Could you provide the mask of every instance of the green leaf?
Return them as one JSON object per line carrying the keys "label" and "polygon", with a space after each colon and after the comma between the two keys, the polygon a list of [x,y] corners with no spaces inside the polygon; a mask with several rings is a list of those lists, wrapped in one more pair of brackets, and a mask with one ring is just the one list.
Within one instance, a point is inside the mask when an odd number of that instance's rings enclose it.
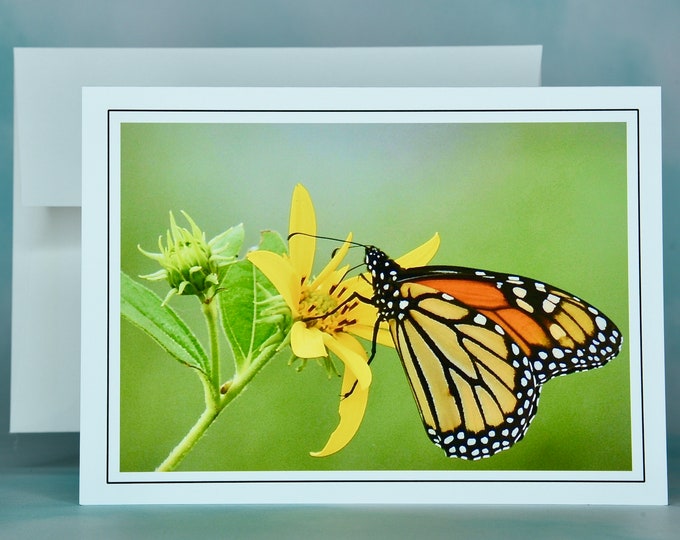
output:
{"label": "green leaf", "polygon": [[279,254],[283,254],[287,252],[287,248],[286,243],[278,232],[268,230],[261,233],[260,243],[257,249],[273,252]]}
{"label": "green leaf", "polygon": [[167,306],[162,306],[162,299],[152,291],[121,272],[121,315],[131,323],[139,328],[152,338],[156,343],[175,359],[181,363],[199,370],[209,376],[209,361],[207,355],[194,334],[173,309]]}
{"label": "green leaf", "polygon": [[210,248],[213,252],[218,252],[221,257],[228,258],[233,258],[237,256],[240,251],[243,244],[245,233],[243,224],[239,224],[228,229],[209,241]]}
{"label": "green leaf", "polygon": [[[273,339],[284,339],[290,320],[289,312],[286,307],[279,317],[265,317],[267,308],[278,301],[280,307],[286,306],[278,292],[265,276],[245,258],[229,266],[222,284],[223,290],[219,296],[222,326],[233,353],[237,371],[243,371],[265,346],[270,345]],[[285,254],[286,244],[278,233],[270,231],[262,232],[259,248]]]}

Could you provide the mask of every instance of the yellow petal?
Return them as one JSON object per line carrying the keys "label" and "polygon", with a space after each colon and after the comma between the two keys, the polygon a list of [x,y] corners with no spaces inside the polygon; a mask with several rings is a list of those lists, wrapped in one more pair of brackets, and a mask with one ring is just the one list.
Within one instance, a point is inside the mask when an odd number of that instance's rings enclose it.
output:
{"label": "yellow petal", "polygon": [[[352,237],[352,233],[349,233],[344,243],[335,253],[329,262],[314,280],[311,286],[312,289],[316,288],[330,276],[331,276],[342,261],[346,255],[349,248]],[[344,276],[340,275],[333,282],[337,282]]]}
{"label": "yellow petal", "polygon": [[[350,293],[354,292],[363,297],[369,300],[373,295],[373,288],[369,280],[371,276],[367,273],[351,277],[343,281],[342,283]],[[368,305],[366,301],[364,303]]]}
{"label": "yellow petal", "polygon": [[293,313],[294,318],[298,316],[298,311],[301,289],[301,277],[297,274],[296,270],[288,259],[272,252],[261,250],[247,253],[247,259],[261,271],[280,293]]}
{"label": "yellow petal", "polygon": [[291,260],[300,275],[306,277],[311,276],[316,243],[316,222],[314,209],[310,195],[304,186],[297,184],[294,189],[292,199],[289,226],[289,234],[302,233],[289,238],[289,251]]}
{"label": "yellow petal", "polygon": [[396,259],[397,263],[404,268],[408,268],[413,267],[427,265],[434,256],[439,248],[440,240],[438,233],[436,233],[433,237],[425,243],[406,254]]}
{"label": "yellow petal", "polygon": [[[364,303],[360,303],[351,310],[351,316],[356,322],[348,327],[347,331],[352,334],[367,340],[369,342],[373,340],[374,327],[378,316],[377,309],[370,304]],[[392,338],[386,323],[382,322],[379,329],[377,337],[377,342],[382,345],[394,347]]]}
{"label": "yellow petal", "polygon": [[359,323],[367,325],[372,327],[376,321],[378,317],[378,310],[371,304],[364,302],[359,302],[351,311],[351,316]]}
{"label": "yellow petal", "polygon": [[291,328],[291,348],[294,354],[300,358],[316,358],[328,356],[324,343],[324,334],[318,329],[313,327],[309,328],[301,321],[296,321]]}
{"label": "yellow petal", "polygon": [[[353,324],[348,330],[352,334],[362,338],[370,342],[373,340],[374,330],[374,325],[358,324]],[[393,348],[395,347],[390,331],[386,326],[381,325],[376,336],[376,340],[379,344]]]}
{"label": "yellow petal", "polygon": [[345,371],[350,370],[354,375],[358,382],[357,386],[363,388],[367,388],[371,385],[372,376],[370,368],[367,363],[367,354],[359,342],[354,338],[348,334],[340,332],[332,335],[324,333],[323,336],[324,343],[329,350],[336,354],[345,365]]}
{"label": "yellow petal", "polygon": [[330,437],[323,449],[317,452],[309,452],[312,457],[324,457],[337,452],[343,448],[349,443],[356,433],[363,419],[368,399],[368,389],[362,389],[356,382],[356,378],[349,370],[345,370],[342,387],[342,396],[351,390],[351,394],[346,397],[341,399],[339,407],[340,422]]}

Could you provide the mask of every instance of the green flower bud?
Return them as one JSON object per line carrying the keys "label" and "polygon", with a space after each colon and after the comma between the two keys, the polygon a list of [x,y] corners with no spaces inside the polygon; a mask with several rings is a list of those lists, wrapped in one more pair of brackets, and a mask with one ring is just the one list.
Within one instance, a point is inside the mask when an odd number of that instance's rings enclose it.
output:
{"label": "green flower bud", "polygon": [[164,304],[174,295],[195,295],[204,303],[209,303],[217,293],[226,268],[231,263],[235,261],[243,239],[243,231],[241,226],[231,228],[206,243],[205,235],[187,213],[181,212],[190,225],[191,230],[178,226],[171,211],[170,214],[170,227],[166,235],[166,243],[164,247],[162,235],[158,241],[160,253],[150,253],[138,246],[140,252],[159,263],[162,268],[157,272],[139,277],[154,281],[166,279],[171,288],[163,303]]}

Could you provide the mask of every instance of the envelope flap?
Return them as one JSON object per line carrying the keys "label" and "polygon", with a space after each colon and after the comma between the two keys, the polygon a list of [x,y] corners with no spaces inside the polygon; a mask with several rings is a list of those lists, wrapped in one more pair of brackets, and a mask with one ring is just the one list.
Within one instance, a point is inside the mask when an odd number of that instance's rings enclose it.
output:
{"label": "envelope flap", "polygon": [[18,148],[17,170],[21,175],[21,203],[27,206],[79,206],[81,202],[81,142],[80,138],[81,98],[80,88],[84,86],[521,86],[540,84],[541,46],[513,47],[329,48],[183,49],[91,49],[15,48],[15,144]]}

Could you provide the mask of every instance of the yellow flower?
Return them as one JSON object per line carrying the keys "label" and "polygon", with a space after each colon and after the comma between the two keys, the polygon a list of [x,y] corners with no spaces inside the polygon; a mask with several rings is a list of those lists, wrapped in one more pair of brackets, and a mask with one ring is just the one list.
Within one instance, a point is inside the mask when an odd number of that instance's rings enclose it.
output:
{"label": "yellow flower", "polygon": [[[260,250],[248,254],[248,259],[259,268],[278,290],[291,310],[294,322],[290,334],[292,351],[298,357],[304,359],[326,357],[331,351],[345,364],[339,409],[340,423],[323,449],[311,454],[318,457],[330,455],[342,449],[356,434],[364,415],[372,376],[365,349],[354,335],[372,341],[378,314],[373,306],[357,298],[348,301],[353,294],[368,298],[373,295],[371,284],[359,276],[343,280],[349,266],[339,267],[349,248],[352,237],[351,233],[326,266],[317,276],[311,275],[316,247],[316,220],[312,201],[306,189],[298,183],[293,194],[289,226],[289,233],[299,233],[289,238],[289,255],[282,255]],[[396,261],[405,267],[427,264],[438,248],[439,238],[436,234],[430,241]],[[381,324],[377,334],[377,343],[394,347],[387,325]]]}

